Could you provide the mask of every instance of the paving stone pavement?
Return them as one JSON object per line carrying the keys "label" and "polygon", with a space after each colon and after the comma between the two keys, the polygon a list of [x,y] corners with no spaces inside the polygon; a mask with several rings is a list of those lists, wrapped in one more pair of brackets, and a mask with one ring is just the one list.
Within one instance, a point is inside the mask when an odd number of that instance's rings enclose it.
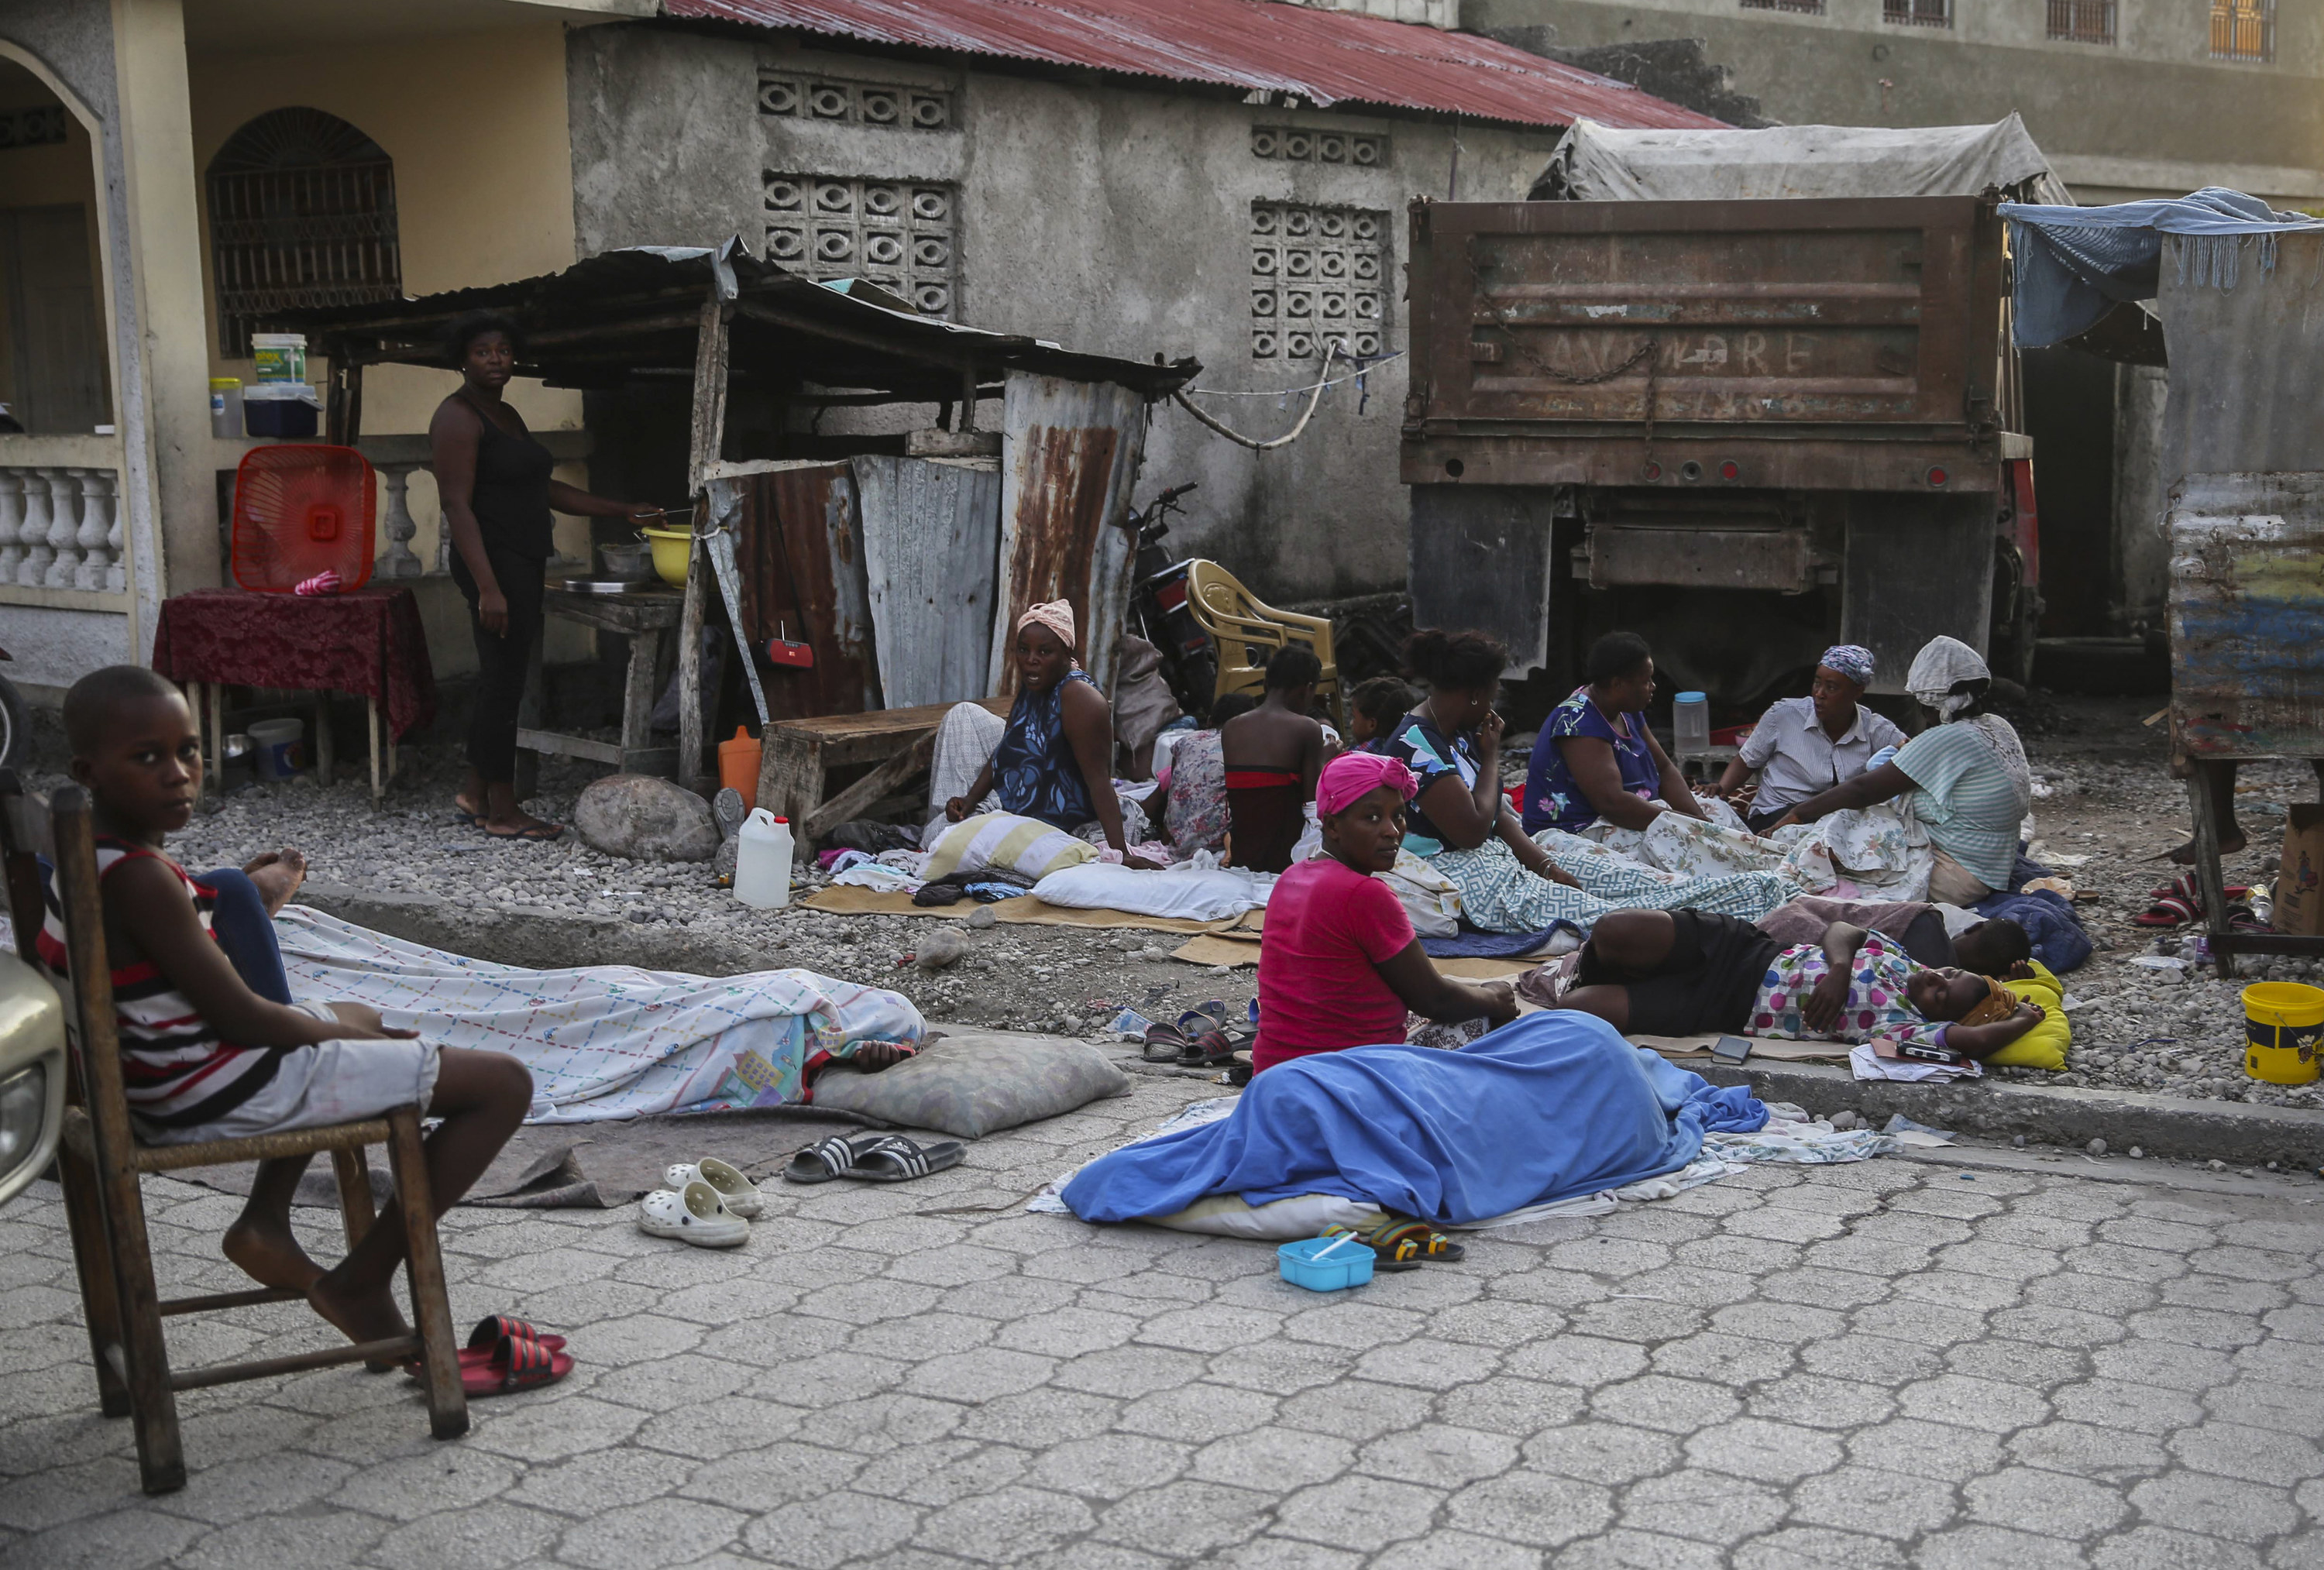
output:
{"label": "paving stone pavement", "polygon": [[[383,1570],[691,1565],[1421,1566],[2099,1566],[2110,1570],[2324,1567],[2324,1186],[2306,1180],[2237,1194],[2100,1180],[2089,1169],[1887,1160],[1833,1168],[1760,1167],[1665,1202],[1470,1236],[1465,1262],[1383,1276],[1352,1296],[1313,1297],[1277,1280],[1269,1246],[1023,1213],[1020,1200],[1062,1170],[1152,1123],[1202,1087],[1144,1080],[1133,1096],[976,1143],[965,1167],[900,1187],[770,1185],[770,1209],[740,1251],[698,1252],[638,1234],[626,1212],[455,1211],[443,1225],[456,1314],[507,1310],[570,1333],[580,1367],[556,1389],[475,1404],[468,1437],[435,1444],[410,1382],[342,1368],[182,1396],[189,1485],[156,1500],[139,1494],[128,1428],[97,1416],[60,1203],[42,1184],[0,1215],[0,1567],[368,1565]],[[169,1180],[148,1180],[165,1286],[223,1290],[237,1280],[215,1246],[238,1200]],[[327,1344],[304,1310],[273,1305],[171,1326],[172,1352],[186,1362]],[[302,1211],[300,1221],[326,1247],[325,1213]]]}

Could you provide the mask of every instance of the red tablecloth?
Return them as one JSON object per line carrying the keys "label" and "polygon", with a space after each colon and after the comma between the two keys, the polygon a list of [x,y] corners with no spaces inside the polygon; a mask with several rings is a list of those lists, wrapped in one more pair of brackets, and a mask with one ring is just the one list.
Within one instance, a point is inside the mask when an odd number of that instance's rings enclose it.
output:
{"label": "red tablecloth", "polygon": [[433,719],[438,700],[422,622],[414,595],[409,588],[374,586],[336,596],[303,596],[222,589],[193,591],[164,601],[157,625],[152,663],[157,673],[175,680],[341,692],[378,700],[398,739]]}

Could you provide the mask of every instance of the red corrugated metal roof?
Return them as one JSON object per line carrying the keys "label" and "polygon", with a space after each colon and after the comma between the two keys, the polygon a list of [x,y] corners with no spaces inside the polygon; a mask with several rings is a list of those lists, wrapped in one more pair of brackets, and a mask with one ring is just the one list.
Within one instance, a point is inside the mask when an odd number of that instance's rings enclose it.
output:
{"label": "red corrugated metal roof", "polygon": [[1320,106],[1348,103],[1450,113],[1489,121],[1563,126],[1581,116],[1619,128],[1718,128],[1723,124],[1617,81],[1474,35],[1269,0],[662,0],[665,15],[798,30],[880,43],[1025,60],[1171,79],[1296,94]]}

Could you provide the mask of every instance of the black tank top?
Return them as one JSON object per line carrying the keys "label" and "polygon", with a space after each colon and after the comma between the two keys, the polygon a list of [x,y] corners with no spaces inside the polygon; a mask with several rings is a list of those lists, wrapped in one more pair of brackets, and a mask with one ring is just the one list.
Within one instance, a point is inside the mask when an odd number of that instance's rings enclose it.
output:
{"label": "black tank top", "polygon": [[530,433],[511,436],[465,389],[456,395],[467,401],[482,421],[471,504],[486,550],[508,553],[530,561],[545,561],[555,554],[552,519],[548,491],[555,459]]}

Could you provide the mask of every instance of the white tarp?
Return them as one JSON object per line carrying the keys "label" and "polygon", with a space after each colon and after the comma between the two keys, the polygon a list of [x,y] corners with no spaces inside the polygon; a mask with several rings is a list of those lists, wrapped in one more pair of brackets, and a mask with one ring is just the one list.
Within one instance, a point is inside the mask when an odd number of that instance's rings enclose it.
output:
{"label": "white tarp", "polygon": [[1754,130],[1618,130],[1582,118],[1567,132],[1530,194],[1532,199],[1594,200],[1700,200],[1976,195],[1995,187],[2016,199],[2068,205],[2072,198],[2015,113],[1995,124],[1905,128],[1804,125]]}

